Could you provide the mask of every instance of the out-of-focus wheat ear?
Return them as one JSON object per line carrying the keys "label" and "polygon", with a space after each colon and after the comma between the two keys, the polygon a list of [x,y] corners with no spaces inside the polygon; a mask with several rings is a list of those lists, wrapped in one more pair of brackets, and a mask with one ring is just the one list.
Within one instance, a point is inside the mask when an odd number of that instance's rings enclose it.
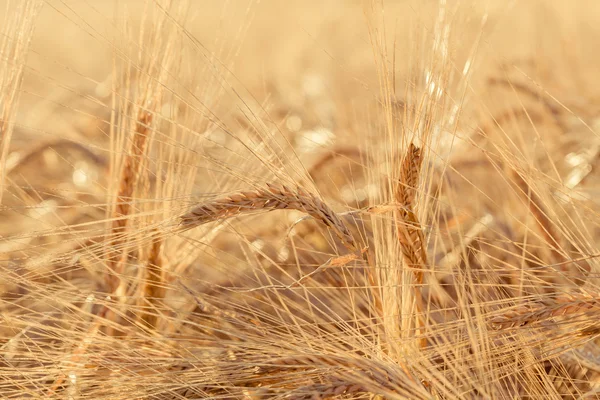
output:
{"label": "out-of-focus wheat ear", "polygon": [[528,184],[521,174],[514,170],[512,174],[514,181],[519,188],[521,192],[520,194],[526,197],[529,202],[529,208],[535,219],[540,229],[542,235],[550,247],[553,255],[559,262],[566,258],[560,253],[561,245],[560,237],[556,231],[554,226],[548,215],[548,213],[539,197]]}
{"label": "out-of-focus wheat ear", "polygon": [[537,91],[533,89],[525,84],[508,80],[509,79],[493,77],[488,79],[488,84],[494,86],[503,86],[522,93],[534,99],[544,105],[544,106],[560,124],[564,132],[566,129],[557,117],[563,112],[559,107],[550,101],[548,95],[542,95],[542,91]]}
{"label": "out-of-focus wheat ear", "polygon": [[[586,294],[574,294],[556,298],[554,303],[550,304],[543,304],[525,305],[504,313],[491,319],[492,328],[500,330],[530,325],[556,317],[566,316],[570,316],[570,322],[582,322],[591,321],[598,317],[589,314],[591,311],[600,315],[600,297],[591,297]],[[584,321],[576,317],[585,317]],[[587,327],[588,332],[594,331]]]}
{"label": "out-of-focus wheat ear", "polygon": [[144,325],[150,329],[156,329],[159,316],[159,309],[165,294],[165,279],[166,273],[162,255],[163,238],[156,233],[153,240],[145,269],[145,276],[143,282],[139,305],[142,310],[140,314],[140,318]]}
{"label": "out-of-focus wheat ear", "polygon": [[200,294],[195,292],[180,281],[178,281],[179,285],[193,298],[196,303],[196,309],[192,312],[204,315],[209,315],[218,318],[221,322],[225,323],[226,321],[230,323],[234,321],[245,326],[245,328],[254,327],[260,327],[261,323],[258,319],[239,313],[226,307],[221,304],[218,307],[211,304],[200,297]]}
{"label": "out-of-focus wheat ear", "polygon": [[35,27],[35,19],[43,2],[39,0],[28,0],[22,2],[16,11],[8,11],[5,15],[2,32],[3,37],[0,43],[0,172],[0,205],[2,201],[2,196],[4,192],[4,185],[6,174],[6,163],[17,111],[24,68],[31,38]]}
{"label": "out-of-focus wheat ear", "polygon": [[107,168],[107,160],[89,148],[84,144],[65,139],[57,139],[59,140],[50,141],[24,151],[20,152],[13,157],[11,154],[11,162],[5,165],[7,175],[16,173],[25,165],[29,162],[42,155],[46,150],[51,149],[55,151],[73,151],[82,154],[83,157],[93,163],[98,168]]}
{"label": "out-of-focus wheat ear", "polygon": [[291,209],[304,212],[320,222],[333,231],[338,238],[350,251],[355,252],[359,251],[360,247],[348,228],[343,221],[325,202],[306,190],[300,187],[295,190],[282,186],[267,184],[266,188],[262,188],[252,191],[241,192],[220,198],[200,205],[181,216],[181,225],[185,230],[211,222],[233,217],[242,214],[264,210],[269,211],[284,209]]}
{"label": "out-of-focus wheat ear", "polygon": [[[419,314],[420,334],[424,335],[425,318],[424,314],[425,308],[422,301],[421,288],[423,281],[423,272],[427,264],[427,257],[424,237],[420,223],[414,211],[417,185],[419,181],[421,165],[421,150],[411,142],[401,164],[400,179],[396,188],[395,197],[400,206],[396,211],[396,230],[402,253],[407,264],[414,271],[415,281],[414,291],[417,310]],[[425,347],[427,343],[426,338],[423,337],[420,342],[421,347]]]}
{"label": "out-of-focus wheat ear", "polygon": [[579,286],[585,283],[585,275],[589,273],[591,269],[590,265],[583,261],[578,262],[569,260],[567,256],[560,251],[564,246],[562,237],[557,231],[542,201],[520,173],[513,169],[512,175],[521,195],[527,198],[530,211],[534,218],[538,226],[542,236],[548,245],[554,261],[560,265],[562,272],[571,274],[575,273],[579,275],[574,280]]}
{"label": "out-of-focus wheat ear", "polygon": [[[417,379],[403,361],[397,360],[403,372],[396,370],[390,370],[373,359],[373,363],[346,355],[342,353],[338,354],[311,354],[309,352],[302,354],[297,354],[291,357],[278,358],[271,359],[268,367],[261,368],[263,373],[283,367],[288,370],[293,369],[317,368],[322,369],[324,366],[328,370],[340,371],[340,369],[352,371],[357,377],[362,375],[370,377],[368,381],[375,383],[380,388],[390,392],[398,392],[398,389],[416,389],[423,394],[428,391],[425,386],[421,381]],[[350,382],[345,379],[340,383],[360,385],[364,389],[360,391],[366,392],[360,378],[356,383],[352,377]]]}
{"label": "out-of-focus wheat ear", "polygon": [[128,153],[125,157],[121,170],[119,181],[119,186],[116,198],[116,203],[113,212],[113,219],[110,234],[108,264],[109,272],[106,276],[106,282],[110,292],[114,292],[118,286],[120,281],[120,277],[127,254],[122,247],[125,242],[125,237],[131,206],[133,199],[133,193],[137,184],[141,167],[144,159],[151,129],[150,126],[153,119],[153,113],[147,109],[140,108],[134,130],[130,148]]}

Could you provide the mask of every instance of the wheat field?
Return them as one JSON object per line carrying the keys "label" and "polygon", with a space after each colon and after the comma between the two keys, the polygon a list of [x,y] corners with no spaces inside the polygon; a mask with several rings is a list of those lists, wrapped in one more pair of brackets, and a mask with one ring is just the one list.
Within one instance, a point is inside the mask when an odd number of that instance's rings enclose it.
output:
{"label": "wheat field", "polygon": [[600,5],[599,1],[391,0],[0,0],[0,350],[0,399],[578,399],[600,399],[600,81]]}

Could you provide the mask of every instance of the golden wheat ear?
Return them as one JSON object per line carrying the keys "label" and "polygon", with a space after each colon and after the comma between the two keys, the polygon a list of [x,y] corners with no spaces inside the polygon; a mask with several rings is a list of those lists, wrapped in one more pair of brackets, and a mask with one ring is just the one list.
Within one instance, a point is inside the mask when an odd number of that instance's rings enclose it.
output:
{"label": "golden wheat ear", "polygon": [[[408,147],[401,164],[400,179],[396,187],[395,198],[399,205],[396,211],[396,230],[401,250],[407,265],[413,269],[415,278],[414,292],[419,318],[420,329],[422,335],[425,325],[425,318],[424,313],[426,308],[422,299],[421,289],[423,282],[423,272],[427,265],[427,258],[424,235],[421,225],[415,212],[416,194],[419,181],[422,161],[421,149],[411,142]],[[421,347],[425,347],[427,343],[426,338],[422,338],[420,342]]]}
{"label": "golden wheat ear", "polygon": [[128,217],[130,213],[134,191],[137,185],[143,161],[147,150],[153,117],[153,113],[144,109],[140,109],[131,141],[130,149],[129,153],[125,156],[121,170],[119,181],[119,186],[115,206],[113,212],[113,219],[111,227],[109,248],[110,254],[108,255],[109,265],[108,264],[109,272],[106,276],[106,281],[111,293],[118,288],[126,254],[122,248],[125,242],[127,226],[129,221]]}
{"label": "golden wheat ear", "polygon": [[[550,303],[525,305],[504,313],[491,319],[492,328],[500,330],[536,324],[552,318],[567,317],[573,322],[577,322],[579,317],[585,317],[579,322],[588,322],[592,319],[592,315],[600,315],[600,296],[593,296],[577,293],[578,294],[564,295],[556,298]],[[587,334],[593,334],[596,330],[587,326],[581,331]]]}
{"label": "golden wheat ear", "polygon": [[327,228],[331,229],[342,243],[351,251],[356,252],[360,247],[348,228],[339,216],[324,202],[314,195],[300,187],[295,190],[282,186],[267,184],[265,188],[241,192],[220,198],[210,202],[201,204],[180,217],[182,228],[189,229],[211,222],[233,217],[239,215],[263,210],[268,211],[287,209],[300,211],[305,213],[324,224]]}
{"label": "golden wheat ear", "polygon": [[411,210],[415,207],[415,196],[419,181],[422,161],[422,153],[421,149],[411,142],[409,145],[401,165],[400,178],[395,195],[397,202],[404,207]]}

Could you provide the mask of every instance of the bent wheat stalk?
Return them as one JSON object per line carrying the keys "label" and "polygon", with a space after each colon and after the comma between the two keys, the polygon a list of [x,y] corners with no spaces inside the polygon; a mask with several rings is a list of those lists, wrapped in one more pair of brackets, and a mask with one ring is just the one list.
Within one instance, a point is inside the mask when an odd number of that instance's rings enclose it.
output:
{"label": "bent wheat stalk", "polygon": [[319,221],[332,230],[344,245],[353,252],[359,251],[360,248],[348,228],[335,212],[319,198],[300,187],[295,190],[282,186],[267,184],[267,187],[251,191],[247,191],[234,194],[206,203],[199,205],[181,217],[181,225],[187,229],[199,226],[210,222],[230,218],[242,214],[260,210],[268,210],[291,209],[304,212]]}

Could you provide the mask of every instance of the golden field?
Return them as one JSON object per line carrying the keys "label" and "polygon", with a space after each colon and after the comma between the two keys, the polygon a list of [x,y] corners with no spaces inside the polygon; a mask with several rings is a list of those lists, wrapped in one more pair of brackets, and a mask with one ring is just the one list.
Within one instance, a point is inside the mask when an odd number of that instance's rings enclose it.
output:
{"label": "golden field", "polygon": [[531,1],[177,0],[132,1],[5,0],[2,4],[0,87],[0,398],[111,399],[592,399],[600,397],[600,263],[600,93],[599,72],[600,4],[595,1]]}

